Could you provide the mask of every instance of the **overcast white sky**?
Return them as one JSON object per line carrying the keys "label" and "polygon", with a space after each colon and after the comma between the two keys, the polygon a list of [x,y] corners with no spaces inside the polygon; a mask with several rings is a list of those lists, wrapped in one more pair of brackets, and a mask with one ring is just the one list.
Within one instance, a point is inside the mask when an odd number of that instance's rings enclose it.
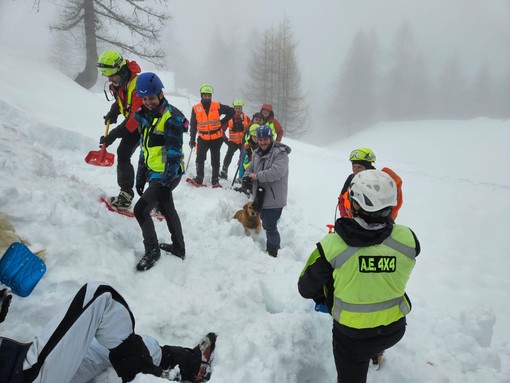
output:
{"label": "overcast white sky", "polygon": [[[482,64],[487,64],[490,70],[500,72],[506,69],[510,60],[510,8],[508,0],[363,0],[317,0],[313,1],[278,0],[237,1],[227,0],[204,1],[196,0],[168,0],[168,8],[172,17],[166,36],[172,34],[191,63],[203,62],[214,30],[219,29],[226,40],[234,39],[238,44],[246,45],[247,52],[251,51],[250,36],[254,30],[262,31],[269,26],[279,24],[286,15],[291,22],[298,45],[297,56],[302,73],[303,91],[308,94],[313,107],[329,101],[331,86],[338,77],[339,68],[355,34],[361,29],[368,30],[373,29],[379,37],[383,49],[389,48],[395,32],[402,22],[408,21],[414,29],[417,43],[417,50],[427,57],[427,62],[440,66],[453,52],[458,52],[464,68],[475,73]],[[48,0],[42,0],[39,13],[33,12],[33,0],[2,0],[0,7],[0,46],[16,47],[21,50],[33,52],[33,58],[49,56],[50,41],[48,25],[55,15],[55,6]],[[169,38],[165,40],[165,46],[171,61],[172,55]],[[197,83],[207,82],[197,72]],[[151,66],[145,65],[146,71]]]}

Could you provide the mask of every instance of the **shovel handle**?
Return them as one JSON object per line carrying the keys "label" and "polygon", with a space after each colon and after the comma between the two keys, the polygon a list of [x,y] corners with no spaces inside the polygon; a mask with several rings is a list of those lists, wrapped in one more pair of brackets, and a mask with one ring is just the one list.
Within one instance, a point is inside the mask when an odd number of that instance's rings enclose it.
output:
{"label": "shovel handle", "polygon": [[106,120],[106,126],[104,136],[105,138],[108,135],[110,123],[110,119]]}

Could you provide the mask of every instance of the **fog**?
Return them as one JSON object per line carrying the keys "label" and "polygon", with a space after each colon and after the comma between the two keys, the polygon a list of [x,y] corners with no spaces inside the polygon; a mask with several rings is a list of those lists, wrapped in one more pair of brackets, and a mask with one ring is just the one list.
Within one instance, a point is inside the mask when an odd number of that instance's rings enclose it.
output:
{"label": "fog", "polygon": [[[361,30],[375,33],[383,50],[390,50],[398,27],[407,22],[413,29],[417,52],[426,57],[430,72],[438,72],[451,55],[457,54],[467,75],[474,75],[484,64],[495,77],[502,77],[508,70],[510,41],[509,2],[505,0],[394,0],[390,1],[372,0],[359,1],[339,0],[294,1],[288,0],[228,1],[170,0],[167,7],[171,17],[161,42],[168,55],[168,69],[175,71],[177,84],[191,93],[197,93],[201,83],[211,83],[215,89],[215,98],[219,101],[228,104],[242,95],[242,88],[246,85],[247,69],[256,36],[271,26],[276,26],[286,17],[290,20],[296,44],[296,54],[302,77],[302,90],[307,96],[310,112],[311,131],[330,124],[334,118],[329,111],[334,102],[341,67],[355,35]],[[56,18],[58,7],[48,0],[42,0],[37,13],[34,8],[34,0],[1,1],[0,6],[0,46],[8,46],[32,53],[35,71],[37,59],[68,60],[64,53],[55,53],[55,39],[51,37],[48,25]],[[213,39],[220,38],[236,50],[237,73],[233,73],[230,84],[209,77],[207,67]],[[69,76],[76,75],[82,68],[71,59],[71,65],[64,66]],[[138,60],[144,70],[155,69],[148,63]],[[230,90],[235,82],[235,91]],[[246,110],[251,114],[256,110]]]}

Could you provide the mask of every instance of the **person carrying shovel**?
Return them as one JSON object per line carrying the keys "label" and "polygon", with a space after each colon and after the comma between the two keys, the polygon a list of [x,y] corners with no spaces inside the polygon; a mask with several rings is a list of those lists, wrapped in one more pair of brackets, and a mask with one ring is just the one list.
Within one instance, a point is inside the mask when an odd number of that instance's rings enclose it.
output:
{"label": "person carrying shovel", "polygon": [[131,163],[131,157],[139,144],[140,136],[138,129],[138,123],[134,119],[134,112],[141,107],[142,101],[137,95],[135,89],[137,76],[141,71],[140,67],[136,62],[124,59],[117,51],[107,50],[99,56],[97,66],[101,74],[110,81],[109,90],[116,100],[109,112],[104,116],[105,124],[116,124],[119,114],[126,118],[115,128],[100,138],[100,145],[107,147],[113,143],[116,139],[121,138],[117,151],[117,182],[120,188],[119,196],[111,198],[111,205],[118,209],[128,209],[131,205],[134,194],[134,169]]}

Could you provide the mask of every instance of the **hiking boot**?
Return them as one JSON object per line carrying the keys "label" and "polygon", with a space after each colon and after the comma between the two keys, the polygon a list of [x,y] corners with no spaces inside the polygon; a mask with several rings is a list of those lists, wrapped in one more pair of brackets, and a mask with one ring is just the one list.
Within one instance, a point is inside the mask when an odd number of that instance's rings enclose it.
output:
{"label": "hiking boot", "polygon": [[174,255],[182,259],[183,261],[185,258],[185,250],[180,250],[175,248],[174,244],[162,243],[160,243],[159,246],[160,249],[166,252],[169,252]]}
{"label": "hiking boot", "polygon": [[215,333],[210,333],[206,335],[194,349],[194,350],[198,349],[201,355],[201,359],[198,371],[194,380],[192,381],[195,383],[206,382],[210,379],[212,372],[212,368],[211,363],[213,359],[213,351],[214,353],[216,339],[217,337]]}
{"label": "hiking boot", "polygon": [[219,178],[226,180],[228,179],[228,175],[227,171],[223,169],[223,170],[220,171]]}
{"label": "hiking boot", "polygon": [[278,249],[272,248],[268,248],[267,251],[268,254],[273,257],[276,258],[278,254]]}
{"label": "hiking boot", "polygon": [[372,362],[373,365],[377,365],[380,368],[382,364],[382,360],[384,351],[382,351],[371,358]]}
{"label": "hiking boot", "polygon": [[154,248],[156,249],[147,250],[144,255],[139,262],[136,267],[138,271],[144,271],[150,269],[160,257],[160,249],[158,248]]}
{"label": "hiking boot", "polygon": [[133,197],[128,193],[124,191],[120,191],[119,195],[116,197],[112,197],[111,200],[111,205],[115,208],[121,210],[127,210],[131,205]]}

